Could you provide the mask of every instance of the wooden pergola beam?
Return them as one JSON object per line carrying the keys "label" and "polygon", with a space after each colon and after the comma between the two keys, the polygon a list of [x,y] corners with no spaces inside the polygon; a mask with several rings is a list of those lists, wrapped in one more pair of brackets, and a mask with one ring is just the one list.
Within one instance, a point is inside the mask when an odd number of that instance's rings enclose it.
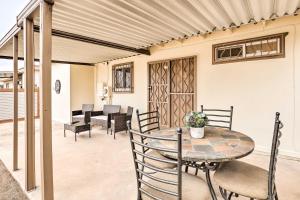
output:
{"label": "wooden pergola beam", "polygon": [[24,52],[25,86],[25,189],[28,191],[35,189],[36,185],[35,174],[35,133],[34,110],[34,40],[33,21],[30,19],[26,19],[23,24],[24,30]]}
{"label": "wooden pergola beam", "polygon": [[[52,30],[52,35],[54,36],[72,40],[88,43],[96,45],[103,46],[116,49],[132,52],[138,53],[139,54],[150,55],[150,51],[147,49],[140,49],[124,45],[112,42],[102,40],[94,38],[84,36],[59,30],[53,29]],[[35,32],[39,32],[40,31],[40,27],[38,26],[34,26],[34,30]]]}
{"label": "wooden pergola beam", "polygon": [[13,114],[14,112],[13,119],[13,171],[14,171],[18,169],[18,36],[15,35],[13,38],[13,101],[14,99],[13,106]]}
{"label": "wooden pergola beam", "polygon": [[53,187],[53,169],[52,146],[52,121],[51,98],[51,68],[52,46],[52,3],[44,0],[40,4],[40,65],[40,101],[41,99],[40,108],[40,133],[41,141],[40,139],[41,155],[41,182],[42,200],[54,200]]}
{"label": "wooden pergola beam", "polygon": [[[94,63],[78,62],[67,61],[59,60],[53,60],[50,62],[55,63],[66,64],[81,65],[92,66],[96,65]],[[4,59],[11,60],[14,58],[11,56],[1,56],[0,54],[0,59]],[[24,60],[24,57],[18,57],[18,60]],[[36,58],[33,60],[38,62],[41,60],[37,58]]]}

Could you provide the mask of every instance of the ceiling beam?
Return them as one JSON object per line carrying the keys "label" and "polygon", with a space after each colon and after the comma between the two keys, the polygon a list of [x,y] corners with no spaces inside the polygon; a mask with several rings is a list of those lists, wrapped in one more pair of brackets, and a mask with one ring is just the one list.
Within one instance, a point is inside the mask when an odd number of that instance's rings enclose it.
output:
{"label": "ceiling beam", "polygon": [[[76,34],[58,30],[54,29],[52,29],[52,35],[58,37],[74,40],[84,42],[101,46],[109,47],[111,48],[118,49],[126,51],[133,52],[141,54],[150,55],[150,51],[146,49],[139,49],[111,42],[98,39],[84,36]],[[34,25],[34,30],[35,32],[39,32],[40,31],[40,27],[36,25],[35,27]]]}
{"label": "ceiling beam", "polygon": [[[66,61],[56,60],[52,60],[52,64],[53,63],[68,64],[79,65],[94,66],[96,64],[92,63],[76,62]],[[6,59],[11,60],[14,58],[11,56],[1,56],[0,54],[0,59]],[[24,57],[18,57],[18,60],[24,60]],[[34,59],[34,61],[39,62],[39,59],[35,58],[37,59]]]}

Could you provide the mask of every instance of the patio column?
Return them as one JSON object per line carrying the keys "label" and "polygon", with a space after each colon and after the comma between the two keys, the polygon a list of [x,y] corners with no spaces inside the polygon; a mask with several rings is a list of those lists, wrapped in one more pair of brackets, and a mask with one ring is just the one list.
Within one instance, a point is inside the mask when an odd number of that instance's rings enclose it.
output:
{"label": "patio column", "polygon": [[18,168],[18,37],[16,34],[13,38],[13,101],[14,99],[13,106],[14,104],[13,109],[13,171],[16,171]]}
{"label": "patio column", "polygon": [[25,82],[25,187],[27,191],[33,190],[36,186],[35,175],[35,133],[34,110],[34,40],[33,21],[30,19],[25,19],[23,23],[24,37],[24,48]]}
{"label": "patio column", "polygon": [[42,200],[54,200],[53,187],[53,171],[52,148],[52,128],[51,93],[51,73],[52,33],[52,6],[53,2],[49,0],[45,0],[40,2],[40,101],[40,134],[41,138],[40,142],[41,150],[41,182]]}

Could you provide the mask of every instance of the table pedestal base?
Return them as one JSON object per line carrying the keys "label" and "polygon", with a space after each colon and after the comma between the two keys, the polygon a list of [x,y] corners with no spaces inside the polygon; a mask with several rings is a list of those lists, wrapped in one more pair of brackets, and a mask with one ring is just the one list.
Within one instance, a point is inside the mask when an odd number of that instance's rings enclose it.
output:
{"label": "table pedestal base", "polygon": [[195,162],[186,162],[185,165],[196,169],[197,172],[199,168],[201,170],[205,173],[206,177],[206,181],[211,194],[212,200],[217,200],[217,197],[211,181],[210,172],[210,171],[214,171],[218,168],[219,164],[219,163],[216,162],[206,163],[205,162],[198,164]]}

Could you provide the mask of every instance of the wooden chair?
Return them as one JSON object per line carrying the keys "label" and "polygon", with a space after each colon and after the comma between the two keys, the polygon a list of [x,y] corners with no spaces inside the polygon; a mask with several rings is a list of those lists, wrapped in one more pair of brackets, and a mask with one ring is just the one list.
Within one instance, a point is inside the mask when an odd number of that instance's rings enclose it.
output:
{"label": "wooden chair", "polygon": [[205,113],[208,118],[208,125],[206,126],[223,128],[231,130],[232,128],[233,109],[233,106],[229,107],[231,108],[227,110],[225,109],[206,109],[202,104],[201,107],[201,112]]}
{"label": "wooden chair", "polygon": [[115,134],[118,132],[126,131],[127,133],[127,121],[129,121],[131,123],[133,111],[133,107],[128,106],[127,111],[127,113],[123,113],[117,114],[112,115],[111,126],[111,134],[113,133],[115,140]]}
{"label": "wooden chair", "polygon": [[[131,129],[130,124],[128,124],[129,128],[130,141],[131,145],[136,174],[138,195],[137,196],[137,200],[148,200],[152,199],[159,200],[182,200],[180,199],[189,200],[203,200],[210,199],[209,192],[206,183],[199,177],[188,174],[182,172],[181,168],[182,164],[182,129],[177,129],[177,137],[171,138],[152,136],[151,134],[143,133]],[[150,139],[163,140],[176,143],[174,149],[168,148],[163,149],[151,147],[150,145],[143,143],[144,139]],[[145,147],[148,149],[171,152],[177,155],[178,160],[171,160],[146,154],[141,149]],[[165,169],[153,166],[146,162],[145,163],[146,158],[153,160],[156,162],[175,164],[177,168],[171,169]],[[145,172],[144,167],[151,171],[156,173],[151,173]]]}
{"label": "wooden chair", "polygon": [[251,199],[278,200],[278,197],[275,182],[275,175],[278,152],[278,148],[280,144],[279,140],[282,135],[280,129],[282,129],[283,125],[279,119],[280,114],[276,113],[272,144],[270,160],[269,165],[269,171],[261,168],[244,162],[238,161],[233,161],[227,162],[221,165],[217,170],[214,175],[214,179],[219,188],[222,195],[225,200],[230,200],[233,195],[237,196],[239,195],[247,197]]}
{"label": "wooden chair", "polygon": [[[143,134],[151,134],[151,131],[160,130],[159,114],[158,107],[157,108],[155,111],[140,113],[139,112],[138,108],[136,112],[137,114],[138,123],[139,127],[139,131]],[[168,168],[170,169],[176,167],[176,165],[171,163],[167,163],[157,162],[154,160],[148,159],[146,158],[145,162],[154,166],[158,166],[158,167],[166,169]],[[148,155],[153,156],[159,157],[163,159],[164,158],[159,152],[159,151],[154,150],[150,150],[145,147],[144,150]],[[147,138],[143,139],[143,142],[147,143],[146,139]],[[148,151],[149,150],[149,152],[146,151]]]}

